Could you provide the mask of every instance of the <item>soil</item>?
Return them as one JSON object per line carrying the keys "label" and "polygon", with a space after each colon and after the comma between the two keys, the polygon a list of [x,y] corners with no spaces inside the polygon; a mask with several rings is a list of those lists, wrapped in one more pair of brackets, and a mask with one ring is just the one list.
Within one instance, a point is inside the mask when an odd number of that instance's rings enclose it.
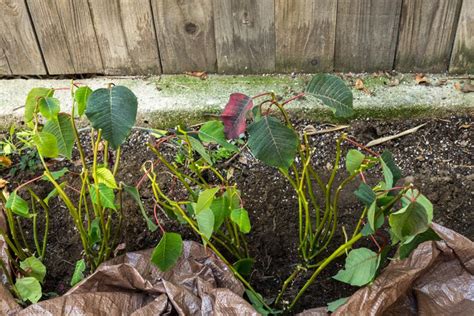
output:
{"label": "soil", "polygon": [[[376,151],[390,150],[404,173],[434,205],[436,222],[454,230],[470,238],[474,239],[473,212],[474,195],[473,144],[473,118],[469,116],[453,116],[444,119],[383,121],[369,119],[352,121],[345,132],[362,143],[381,137],[398,133],[423,123],[428,123],[416,132],[372,148]],[[249,152],[244,152],[232,164],[235,180],[242,193],[243,204],[250,213],[252,230],[248,237],[250,251],[256,262],[250,281],[265,298],[271,299],[275,298],[282,283],[289,275],[297,262],[297,204],[295,195],[286,181],[275,169],[267,167],[256,161]],[[55,199],[52,206],[48,249],[45,261],[48,273],[44,292],[53,292],[61,294],[68,290],[74,264],[81,256],[80,242],[66,208]],[[302,298],[295,311],[326,305],[333,300],[351,295],[357,289],[331,279],[342,266],[345,259],[341,258],[323,272]],[[154,159],[154,154],[145,146],[150,137],[146,131],[135,130],[123,148],[121,171],[117,178],[128,184],[136,184],[142,175],[141,166],[145,161]],[[159,231],[152,233],[148,231],[136,205],[133,201],[126,199],[124,203],[126,217],[120,241],[126,246],[122,252],[154,247],[160,239]],[[310,141],[317,148],[313,163],[326,177],[334,157],[334,143],[340,132],[332,132],[311,136]],[[357,181],[345,190],[340,207],[340,220],[350,233],[362,209],[352,193],[358,185]],[[0,176],[10,181],[9,190],[41,173],[23,172],[12,178],[5,170]],[[167,219],[159,212],[160,219],[169,231],[179,231],[188,239],[198,239],[190,231]],[[151,191],[144,185],[140,191],[147,210],[152,214],[153,204]],[[285,298],[293,297],[304,283],[300,277],[291,285]],[[52,188],[43,183],[34,187],[36,193],[45,196]],[[297,125],[300,130],[310,124],[319,129],[327,128],[321,123],[300,121]],[[77,165],[64,162],[51,162],[54,171],[68,164],[75,171],[79,171]],[[343,239],[342,233],[337,231],[333,244],[338,245]],[[364,241],[358,244],[377,249],[371,241]],[[77,185],[72,175],[68,175],[71,186]],[[159,181],[170,183],[165,174]],[[86,132],[83,136],[84,144],[89,142]],[[353,147],[346,143],[344,152]],[[167,154],[172,155],[171,150],[167,148]]]}

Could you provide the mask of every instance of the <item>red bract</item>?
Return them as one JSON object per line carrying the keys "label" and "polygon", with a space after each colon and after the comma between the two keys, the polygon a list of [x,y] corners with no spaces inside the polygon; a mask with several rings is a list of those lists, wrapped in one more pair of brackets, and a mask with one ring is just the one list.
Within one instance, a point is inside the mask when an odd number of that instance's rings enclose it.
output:
{"label": "red bract", "polygon": [[240,93],[232,93],[228,102],[221,116],[221,118],[224,124],[224,131],[227,139],[233,139],[238,138],[240,134],[244,133],[246,129],[246,113],[253,107],[253,103],[252,98],[244,94]]}

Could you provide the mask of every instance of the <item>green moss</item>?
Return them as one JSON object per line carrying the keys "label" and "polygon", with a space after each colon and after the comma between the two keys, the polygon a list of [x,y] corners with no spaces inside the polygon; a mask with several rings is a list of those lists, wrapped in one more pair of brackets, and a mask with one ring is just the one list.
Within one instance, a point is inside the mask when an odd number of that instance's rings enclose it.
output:
{"label": "green moss", "polygon": [[223,76],[209,75],[206,80],[202,80],[196,77],[185,75],[164,75],[159,78],[153,80],[157,88],[165,94],[182,93],[187,91],[195,93],[210,92],[214,92],[222,94],[222,91],[257,91],[264,92],[268,90],[283,90],[289,87],[298,88],[303,90],[306,76],[300,76],[293,78],[288,75],[272,75],[264,76],[260,75],[238,76]]}

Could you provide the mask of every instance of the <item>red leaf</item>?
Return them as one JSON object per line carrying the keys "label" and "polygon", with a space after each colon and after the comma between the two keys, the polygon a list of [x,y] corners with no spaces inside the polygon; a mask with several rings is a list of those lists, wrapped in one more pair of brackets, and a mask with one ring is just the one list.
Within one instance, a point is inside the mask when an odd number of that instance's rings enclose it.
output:
{"label": "red leaf", "polygon": [[239,93],[232,93],[228,102],[221,116],[221,118],[224,124],[224,131],[227,139],[233,139],[238,138],[240,134],[244,133],[246,129],[246,113],[253,108],[253,103],[252,98],[246,95]]}

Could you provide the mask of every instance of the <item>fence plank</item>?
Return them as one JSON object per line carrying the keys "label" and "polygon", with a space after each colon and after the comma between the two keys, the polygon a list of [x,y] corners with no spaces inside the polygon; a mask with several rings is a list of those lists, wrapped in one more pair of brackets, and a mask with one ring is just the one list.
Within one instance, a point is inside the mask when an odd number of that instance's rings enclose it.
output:
{"label": "fence plank", "polygon": [[98,73],[102,72],[102,65],[96,38],[93,27],[89,8],[87,0],[44,0],[40,1],[32,0],[27,0],[30,10],[32,18],[44,56],[47,67],[50,74]]}
{"label": "fence plank", "polygon": [[19,75],[36,74],[46,74],[46,71],[34,32],[25,2],[22,0],[0,0],[0,42],[1,46],[0,53],[3,57],[0,63],[4,66],[0,66],[0,74],[15,74]]}
{"label": "fence plank", "polygon": [[338,0],[336,35],[335,62],[335,69],[339,71],[362,71],[391,70],[393,66],[395,57],[396,45],[401,8],[401,0]]}
{"label": "fence plank", "polygon": [[474,1],[463,1],[463,2],[459,19],[458,26],[451,58],[450,72],[459,73],[474,73]]}
{"label": "fence plank", "polygon": [[334,66],[334,55],[337,7],[337,1],[331,0],[304,0],[298,1],[280,0],[276,0],[275,5],[276,53],[276,70],[284,72],[301,71],[311,72],[324,71],[332,71]]}
{"label": "fence plank", "polygon": [[164,73],[178,73],[197,70],[215,72],[216,70],[216,54],[214,30],[214,18],[212,12],[212,0],[190,0],[186,1],[178,0],[152,0],[158,41],[160,49],[160,54]]}
{"label": "fence plank", "polygon": [[410,72],[411,71],[421,71],[442,72],[448,69],[450,55],[456,29],[457,17],[462,0],[404,0],[403,5],[400,26],[399,40],[396,61],[396,69],[400,71]]}
{"label": "fence plank", "polygon": [[254,73],[273,72],[275,69],[275,45],[274,0],[213,0],[213,6],[214,10],[216,43],[218,70],[219,72],[240,73]]}
{"label": "fence plank", "polygon": [[88,1],[91,7],[95,30],[96,30],[105,73],[126,75],[137,74],[157,74],[161,73],[158,50],[152,12],[149,0],[107,0],[95,1]]}

